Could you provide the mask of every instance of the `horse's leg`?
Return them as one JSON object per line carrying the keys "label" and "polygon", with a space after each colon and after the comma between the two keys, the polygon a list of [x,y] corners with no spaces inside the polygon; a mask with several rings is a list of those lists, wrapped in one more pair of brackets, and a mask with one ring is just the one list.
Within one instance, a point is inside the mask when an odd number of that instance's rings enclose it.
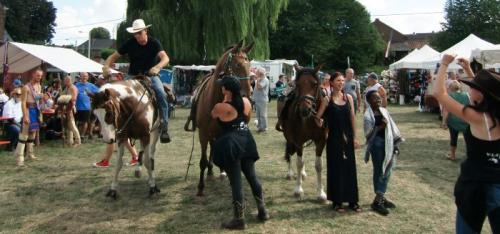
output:
{"label": "horse's leg", "polygon": [[[304,192],[302,186],[302,182],[303,178],[300,174],[298,177],[297,175],[296,187],[294,193],[295,196],[301,199],[303,195]],[[304,164],[302,156],[303,148],[302,150],[302,147],[297,149],[297,170],[298,172],[302,172],[303,170]]]}
{"label": "horse's leg", "polygon": [[321,141],[315,141],[316,149],[316,157],[315,166],[317,178],[317,191],[318,197],[317,197],[320,202],[326,202],[327,197],[324,191],[324,189],[322,183],[322,161],[321,156],[325,145],[325,141],[323,140]]}
{"label": "horse's leg", "polygon": [[124,146],[124,142],[122,140],[118,145],[118,150],[117,161],[114,175],[112,181],[111,186],[109,190],[106,195],[108,197],[110,197],[115,200],[118,198],[117,190],[118,182],[118,177],[121,169],[123,165]]}
{"label": "horse's leg", "polygon": [[[208,160],[207,167],[208,168],[207,173],[207,179],[213,179],[213,158],[212,158],[213,156],[211,151],[210,151],[208,156]],[[208,142],[208,143],[210,146],[211,149],[212,147],[212,142]]]}
{"label": "horse's leg", "polygon": [[149,162],[148,173],[149,196],[150,197],[158,193],[160,193],[160,191],[156,184],[155,179],[155,159],[156,145],[158,138],[159,133],[155,131],[155,133],[150,134],[150,140],[148,144],[143,144],[145,159]]}
{"label": "horse's leg", "polygon": [[293,170],[291,160],[291,156],[292,156],[294,152],[293,147],[294,147],[293,144],[289,143],[287,143],[285,151],[285,158],[287,162],[288,166],[288,171],[286,179],[291,180],[294,178],[294,174],[295,174]]}
{"label": "horse's leg", "polygon": [[207,149],[208,142],[200,137],[201,151],[202,153],[199,165],[200,167],[200,176],[199,180],[197,196],[204,196],[203,192],[205,187],[204,174],[206,169],[208,165],[207,152],[206,153]]}

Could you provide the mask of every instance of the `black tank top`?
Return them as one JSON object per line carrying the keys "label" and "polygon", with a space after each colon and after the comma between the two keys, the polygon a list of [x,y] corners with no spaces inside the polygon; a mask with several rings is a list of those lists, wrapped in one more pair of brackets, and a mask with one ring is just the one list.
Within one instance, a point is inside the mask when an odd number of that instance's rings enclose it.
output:
{"label": "black tank top", "polygon": [[245,115],[242,110],[238,110],[232,102],[224,102],[230,105],[237,110],[237,117],[234,119],[230,121],[223,121],[218,118],[218,123],[222,130],[221,134],[222,134],[236,130],[248,130],[248,126],[246,121],[247,119]]}
{"label": "black tank top", "polygon": [[467,158],[462,165],[461,176],[463,180],[471,180],[490,183],[500,183],[500,139],[492,141],[490,141],[479,139],[472,135],[470,128],[468,128],[464,135],[464,138],[466,142],[466,146]]}

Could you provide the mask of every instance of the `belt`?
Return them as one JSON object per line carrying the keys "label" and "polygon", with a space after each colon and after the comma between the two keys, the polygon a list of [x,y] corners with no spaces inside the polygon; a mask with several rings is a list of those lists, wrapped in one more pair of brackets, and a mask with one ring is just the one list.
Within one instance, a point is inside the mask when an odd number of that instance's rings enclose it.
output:
{"label": "belt", "polygon": [[29,108],[38,108],[38,105],[35,103],[26,103],[26,106]]}

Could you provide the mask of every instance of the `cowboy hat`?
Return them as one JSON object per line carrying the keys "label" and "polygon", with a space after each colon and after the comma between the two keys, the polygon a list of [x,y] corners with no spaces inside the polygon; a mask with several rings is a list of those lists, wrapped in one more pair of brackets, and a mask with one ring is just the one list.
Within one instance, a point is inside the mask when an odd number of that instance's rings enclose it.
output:
{"label": "cowboy hat", "polygon": [[148,28],[152,25],[151,24],[146,26],[144,20],[142,19],[137,19],[135,20],[134,20],[131,27],[126,28],[127,32],[132,33],[136,33]]}
{"label": "cowboy hat", "polygon": [[464,79],[460,79],[460,81],[475,89],[487,94],[491,95],[495,99],[500,101],[500,73],[490,71],[486,70],[483,69],[478,72],[474,79],[470,80]]}

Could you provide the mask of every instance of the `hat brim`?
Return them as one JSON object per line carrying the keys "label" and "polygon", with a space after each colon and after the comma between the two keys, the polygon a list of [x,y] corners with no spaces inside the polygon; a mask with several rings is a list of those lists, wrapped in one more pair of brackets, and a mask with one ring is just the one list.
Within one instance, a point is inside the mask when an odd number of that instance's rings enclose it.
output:
{"label": "hat brim", "polygon": [[144,27],[138,28],[136,28],[130,27],[126,28],[126,31],[133,34],[134,33],[136,33],[148,28],[152,26],[151,24]]}
{"label": "hat brim", "polygon": [[500,100],[500,97],[496,95],[495,94],[490,92],[488,89],[484,88],[480,85],[474,81],[474,78],[472,81],[467,79],[459,79],[459,81],[469,86],[470,87],[482,92],[485,93],[489,94],[489,95],[498,100]]}

